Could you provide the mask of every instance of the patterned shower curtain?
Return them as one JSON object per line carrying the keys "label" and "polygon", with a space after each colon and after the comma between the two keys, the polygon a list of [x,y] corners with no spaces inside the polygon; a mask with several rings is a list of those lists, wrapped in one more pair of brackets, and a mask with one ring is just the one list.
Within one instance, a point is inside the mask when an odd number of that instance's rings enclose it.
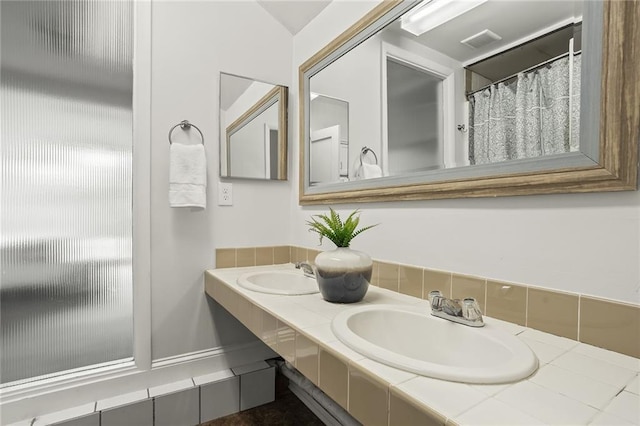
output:
{"label": "patterned shower curtain", "polygon": [[520,73],[515,81],[498,83],[471,95],[469,99],[470,106],[469,153],[470,164],[484,164],[516,159],[520,159],[575,151],[579,149],[580,70],[580,54],[573,57],[573,78],[570,78],[570,57],[561,58],[536,70],[525,73]]}

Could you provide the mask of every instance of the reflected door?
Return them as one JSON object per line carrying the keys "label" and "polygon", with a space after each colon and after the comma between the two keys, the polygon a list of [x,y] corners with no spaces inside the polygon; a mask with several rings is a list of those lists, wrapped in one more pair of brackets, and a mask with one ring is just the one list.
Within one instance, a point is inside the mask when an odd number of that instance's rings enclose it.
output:
{"label": "reflected door", "polygon": [[387,102],[388,148],[388,170],[390,175],[394,175],[424,171],[443,167],[444,126],[443,78],[411,64],[387,58]]}
{"label": "reflected door", "polygon": [[317,130],[311,133],[310,167],[310,176],[311,182],[315,184],[335,182],[339,180],[340,176],[340,163],[339,159],[340,153],[340,126],[337,125]]}

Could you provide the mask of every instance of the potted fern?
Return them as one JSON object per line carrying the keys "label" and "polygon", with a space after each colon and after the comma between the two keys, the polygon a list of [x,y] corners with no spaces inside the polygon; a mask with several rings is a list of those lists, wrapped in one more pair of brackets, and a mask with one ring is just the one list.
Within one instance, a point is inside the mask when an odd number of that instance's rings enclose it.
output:
{"label": "potted fern", "polygon": [[371,279],[373,262],[370,256],[365,253],[348,248],[351,242],[357,235],[377,225],[371,225],[358,228],[360,220],[358,210],[353,211],[344,222],[336,211],[331,208],[329,214],[314,215],[307,223],[310,231],[319,234],[321,244],[324,237],[336,244],[336,249],[319,253],[315,259],[315,272],[320,292],[325,300],[336,303],[352,303],[360,301],[366,293]]}

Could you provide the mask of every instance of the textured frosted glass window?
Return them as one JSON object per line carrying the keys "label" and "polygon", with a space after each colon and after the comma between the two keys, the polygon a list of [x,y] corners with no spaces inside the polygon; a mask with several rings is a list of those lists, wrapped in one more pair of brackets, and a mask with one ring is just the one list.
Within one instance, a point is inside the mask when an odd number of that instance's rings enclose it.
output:
{"label": "textured frosted glass window", "polygon": [[3,384],[133,359],[132,264],[132,77],[133,7],[130,1],[3,1],[1,6],[1,105],[0,280],[0,376]]}

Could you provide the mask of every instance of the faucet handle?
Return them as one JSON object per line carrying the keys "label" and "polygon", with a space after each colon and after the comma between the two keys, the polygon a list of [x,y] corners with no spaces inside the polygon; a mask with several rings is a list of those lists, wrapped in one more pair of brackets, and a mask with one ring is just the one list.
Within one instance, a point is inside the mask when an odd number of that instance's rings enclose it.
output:
{"label": "faucet handle", "polygon": [[428,295],[428,301],[430,302],[432,310],[433,310],[437,311],[442,310],[442,306],[444,298],[441,291],[437,290],[433,290],[435,291],[430,291]]}
{"label": "faucet handle", "polygon": [[296,269],[302,269],[303,273],[306,275],[311,276],[315,276],[315,273],[313,265],[307,262],[296,262],[294,265]]}
{"label": "faucet handle", "polygon": [[475,298],[464,298],[462,305],[462,316],[466,319],[472,321],[477,321],[482,322],[482,313],[478,303]]}

